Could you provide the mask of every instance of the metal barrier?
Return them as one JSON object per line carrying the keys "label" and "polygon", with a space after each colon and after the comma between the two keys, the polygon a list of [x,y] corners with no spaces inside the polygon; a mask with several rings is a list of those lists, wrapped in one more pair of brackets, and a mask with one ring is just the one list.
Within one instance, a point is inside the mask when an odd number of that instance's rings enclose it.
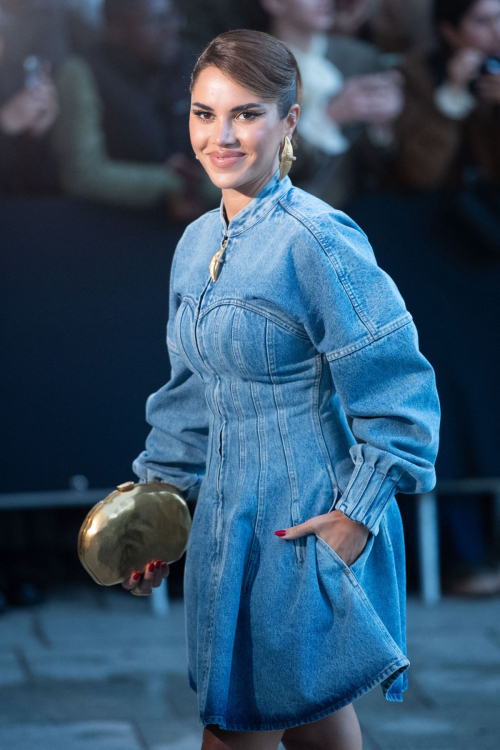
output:
{"label": "metal barrier", "polygon": [[[67,490],[20,493],[10,493],[0,494],[0,510],[55,509],[65,507],[85,507],[90,508],[117,488],[105,488],[101,489]],[[153,612],[160,617],[168,614],[169,606],[168,579],[164,579],[160,587],[154,589],[150,599]]]}
{"label": "metal barrier", "polygon": [[438,516],[438,497],[449,495],[483,494],[492,496],[495,510],[495,533],[498,539],[500,535],[500,478],[480,478],[449,481],[438,483],[434,491],[416,496],[417,508],[418,540],[420,580],[420,591],[423,602],[427,605],[432,605],[438,602],[441,597],[440,564]]}

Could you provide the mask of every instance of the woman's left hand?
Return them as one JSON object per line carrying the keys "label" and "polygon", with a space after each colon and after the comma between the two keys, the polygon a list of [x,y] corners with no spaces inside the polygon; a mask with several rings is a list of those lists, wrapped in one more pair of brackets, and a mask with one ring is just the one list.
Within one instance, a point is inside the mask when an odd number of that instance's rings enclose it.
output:
{"label": "woman's left hand", "polygon": [[335,510],[328,513],[312,517],[303,523],[274,533],[286,540],[294,539],[309,534],[314,533],[325,541],[341,558],[349,567],[360,557],[367,543],[370,533],[369,529],[363,525],[352,521],[340,511]]}

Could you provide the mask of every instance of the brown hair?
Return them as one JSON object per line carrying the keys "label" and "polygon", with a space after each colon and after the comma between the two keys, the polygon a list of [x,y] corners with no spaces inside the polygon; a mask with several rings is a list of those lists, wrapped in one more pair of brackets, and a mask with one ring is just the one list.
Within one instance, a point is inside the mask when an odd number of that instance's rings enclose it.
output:
{"label": "brown hair", "polygon": [[[284,119],[294,103],[302,104],[302,81],[300,71],[295,57],[285,44],[268,33],[246,29],[239,29],[222,33],[212,40],[198,59],[191,76],[190,92],[192,91],[199,74],[210,65],[215,67],[239,84],[256,94],[263,102],[277,102],[279,118]],[[292,142],[295,146],[296,128],[292,136]]]}

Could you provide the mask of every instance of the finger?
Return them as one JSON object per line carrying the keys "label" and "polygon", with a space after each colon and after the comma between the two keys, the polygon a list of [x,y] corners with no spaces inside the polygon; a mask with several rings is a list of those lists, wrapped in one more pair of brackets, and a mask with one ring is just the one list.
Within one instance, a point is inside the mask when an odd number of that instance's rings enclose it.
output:
{"label": "finger", "polygon": [[129,577],[129,578],[122,582],[121,586],[122,585],[125,589],[130,590],[136,587],[141,577],[141,573],[137,571],[133,571]]}
{"label": "finger", "polygon": [[152,589],[152,583],[154,576],[154,561],[145,566],[143,576],[138,586],[139,590],[144,593],[151,593]]}
{"label": "finger", "polygon": [[302,523],[289,528],[276,531],[275,532],[276,535],[286,540],[290,539],[294,539],[308,534],[314,533],[316,527],[315,520],[316,516]]}
{"label": "finger", "polygon": [[159,587],[162,584],[161,560],[156,560],[154,569],[153,574],[152,587],[155,588]]}
{"label": "finger", "polygon": [[162,578],[167,578],[170,572],[170,570],[169,566],[167,562],[162,562],[161,571],[162,569]]}

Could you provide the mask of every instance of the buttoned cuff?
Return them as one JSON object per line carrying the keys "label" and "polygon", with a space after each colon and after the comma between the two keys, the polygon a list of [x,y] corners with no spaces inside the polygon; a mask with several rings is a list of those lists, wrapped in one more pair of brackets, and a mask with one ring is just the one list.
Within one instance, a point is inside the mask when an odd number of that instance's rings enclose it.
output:
{"label": "buttoned cuff", "polygon": [[365,525],[373,535],[377,535],[379,530],[381,520],[388,505],[395,495],[396,485],[399,477],[392,472],[388,473],[378,470],[374,465],[362,460],[356,465],[346,490],[334,508],[340,511],[353,521]]}

